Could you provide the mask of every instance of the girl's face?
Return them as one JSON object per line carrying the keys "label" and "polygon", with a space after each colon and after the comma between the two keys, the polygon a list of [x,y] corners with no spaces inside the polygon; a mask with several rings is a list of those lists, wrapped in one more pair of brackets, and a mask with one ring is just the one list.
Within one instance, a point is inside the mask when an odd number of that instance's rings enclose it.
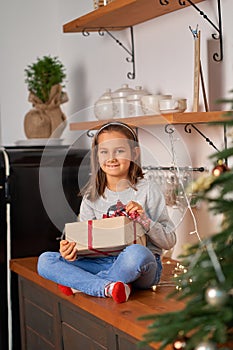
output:
{"label": "girl's face", "polygon": [[98,158],[100,166],[103,171],[107,177],[107,181],[115,180],[128,179],[128,175],[129,171],[130,163],[132,159],[132,154],[130,146],[130,140],[122,133],[118,131],[108,131],[103,133],[99,135],[98,140]]}

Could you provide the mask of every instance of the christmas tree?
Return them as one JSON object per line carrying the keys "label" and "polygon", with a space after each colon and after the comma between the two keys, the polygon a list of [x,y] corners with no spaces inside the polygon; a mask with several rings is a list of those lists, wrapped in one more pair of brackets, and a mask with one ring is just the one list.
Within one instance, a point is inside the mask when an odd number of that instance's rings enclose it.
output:
{"label": "christmas tree", "polygon": [[143,345],[158,341],[161,345],[158,350],[165,349],[168,344],[172,345],[173,349],[198,350],[233,349],[233,168],[228,165],[233,159],[233,149],[232,145],[233,135],[233,98],[220,101],[229,104],[231,111],[224,114],[224,122],[219,122],[227,126],[228,135],[231,139],[231,146],[211,156],[213,162],[213,170],[211,174],[199,178],[193,185],[193,191],[198,193],[198,197],[208,203],[209,210],[215,214],[221,215],[222,219],[218,232],[209,238],[191,246],[181,258],[181,262],[185,272],[175,278],[176,290],[168,296],[185,302],[185,306],[181,311],[142,317],[153,321],[144,337]]}

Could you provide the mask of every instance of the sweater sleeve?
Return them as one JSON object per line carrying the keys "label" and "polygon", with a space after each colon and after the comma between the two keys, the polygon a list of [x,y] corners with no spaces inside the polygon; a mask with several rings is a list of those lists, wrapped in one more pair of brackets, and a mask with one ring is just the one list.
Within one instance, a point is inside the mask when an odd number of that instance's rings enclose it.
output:
{"label": "sweater sleeve", "polygon": [[96,217],[95,213],[94,208],[91,202],[84,196],[83,200],[82,200],[80,208],[79,221],[85,221],[92,220],[96,219]]}
{"label": "sweater sleeve", "polygon": [[176,241],[175,227],[168,214],[166,206],[164,197],[159,188],[158,185],[153,182],[149,187],[147,197],[148,198],[147,203],[147,208],[145,208],[146,213],[150,220],[150,227],[147,232],[149,243],[161,249],[169,250],[175,245]]}

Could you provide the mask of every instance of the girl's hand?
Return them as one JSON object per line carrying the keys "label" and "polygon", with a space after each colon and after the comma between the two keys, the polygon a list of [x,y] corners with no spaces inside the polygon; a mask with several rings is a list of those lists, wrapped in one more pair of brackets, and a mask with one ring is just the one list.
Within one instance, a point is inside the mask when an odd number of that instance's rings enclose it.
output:
{"label": "girl's hand", "polygon": [[135,212],[136,212],[141,215],[142,213],[143,215],[144,211],[141,205],[138,203],[134,201],[130,201],[126,206],[125,208],[127,213],[129,214]]}
{"label": "girl's hand", "polygon": [[69,261],[73,261],[76,260],[77,256],[77,252],[78,252],[76,247],[76,243],[74,242],[70,242],[66,240],[61,240],[60,243],[60,253],[63,258]]}
{"label": "girl's hand", "polygon": [[150,220],[147,216],[142,207],[139,203],[132,201],[130,201],[126,206],[126,212],[129,214],[133,214],[135,211],[138,215],[139,213],[139,216],[136,216],[135,220],[143,227],[147,234],[149,232],[150,228]]}

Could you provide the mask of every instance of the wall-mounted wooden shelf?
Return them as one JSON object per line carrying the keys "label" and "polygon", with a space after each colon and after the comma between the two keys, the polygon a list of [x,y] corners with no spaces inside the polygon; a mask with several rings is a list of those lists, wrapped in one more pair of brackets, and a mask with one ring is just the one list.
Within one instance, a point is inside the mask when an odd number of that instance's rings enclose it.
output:
{"label": "wall-mounted wooden shelf", "polygon": [[[185,5],[180,5],[179,0],[172,0],[168,5],[162,5],[159,0],[115,0],[109,4],[71,21],[63,25],[63,32],[67,33],[70,32],[81,32],[86,30],[91,31],[97,31],[102,28],[114,30],[121,30],[152,19],[183,8],[191,5],[186,0]],[[204,0],[192,0],[193,3],[198,3]]]}
{"label": "wall-mounted wooden shelf", "polygon": [[146,126],[158,125],[175,124],[195,124],[224,121],[225,117],[223,116],[225,112],[219,111],[214,111],[212,112],[196,112],[176,113],[160,115],[155,115],[135,117],[123,118],[107,120],[101,120],[81,122],[71,123],[70,126],[70,130],[74,131],[77,130],[86,130],[97,129],[101,127],[105,123],[110,121],[114,121],[118,120],[128,124],[133,127]]}

